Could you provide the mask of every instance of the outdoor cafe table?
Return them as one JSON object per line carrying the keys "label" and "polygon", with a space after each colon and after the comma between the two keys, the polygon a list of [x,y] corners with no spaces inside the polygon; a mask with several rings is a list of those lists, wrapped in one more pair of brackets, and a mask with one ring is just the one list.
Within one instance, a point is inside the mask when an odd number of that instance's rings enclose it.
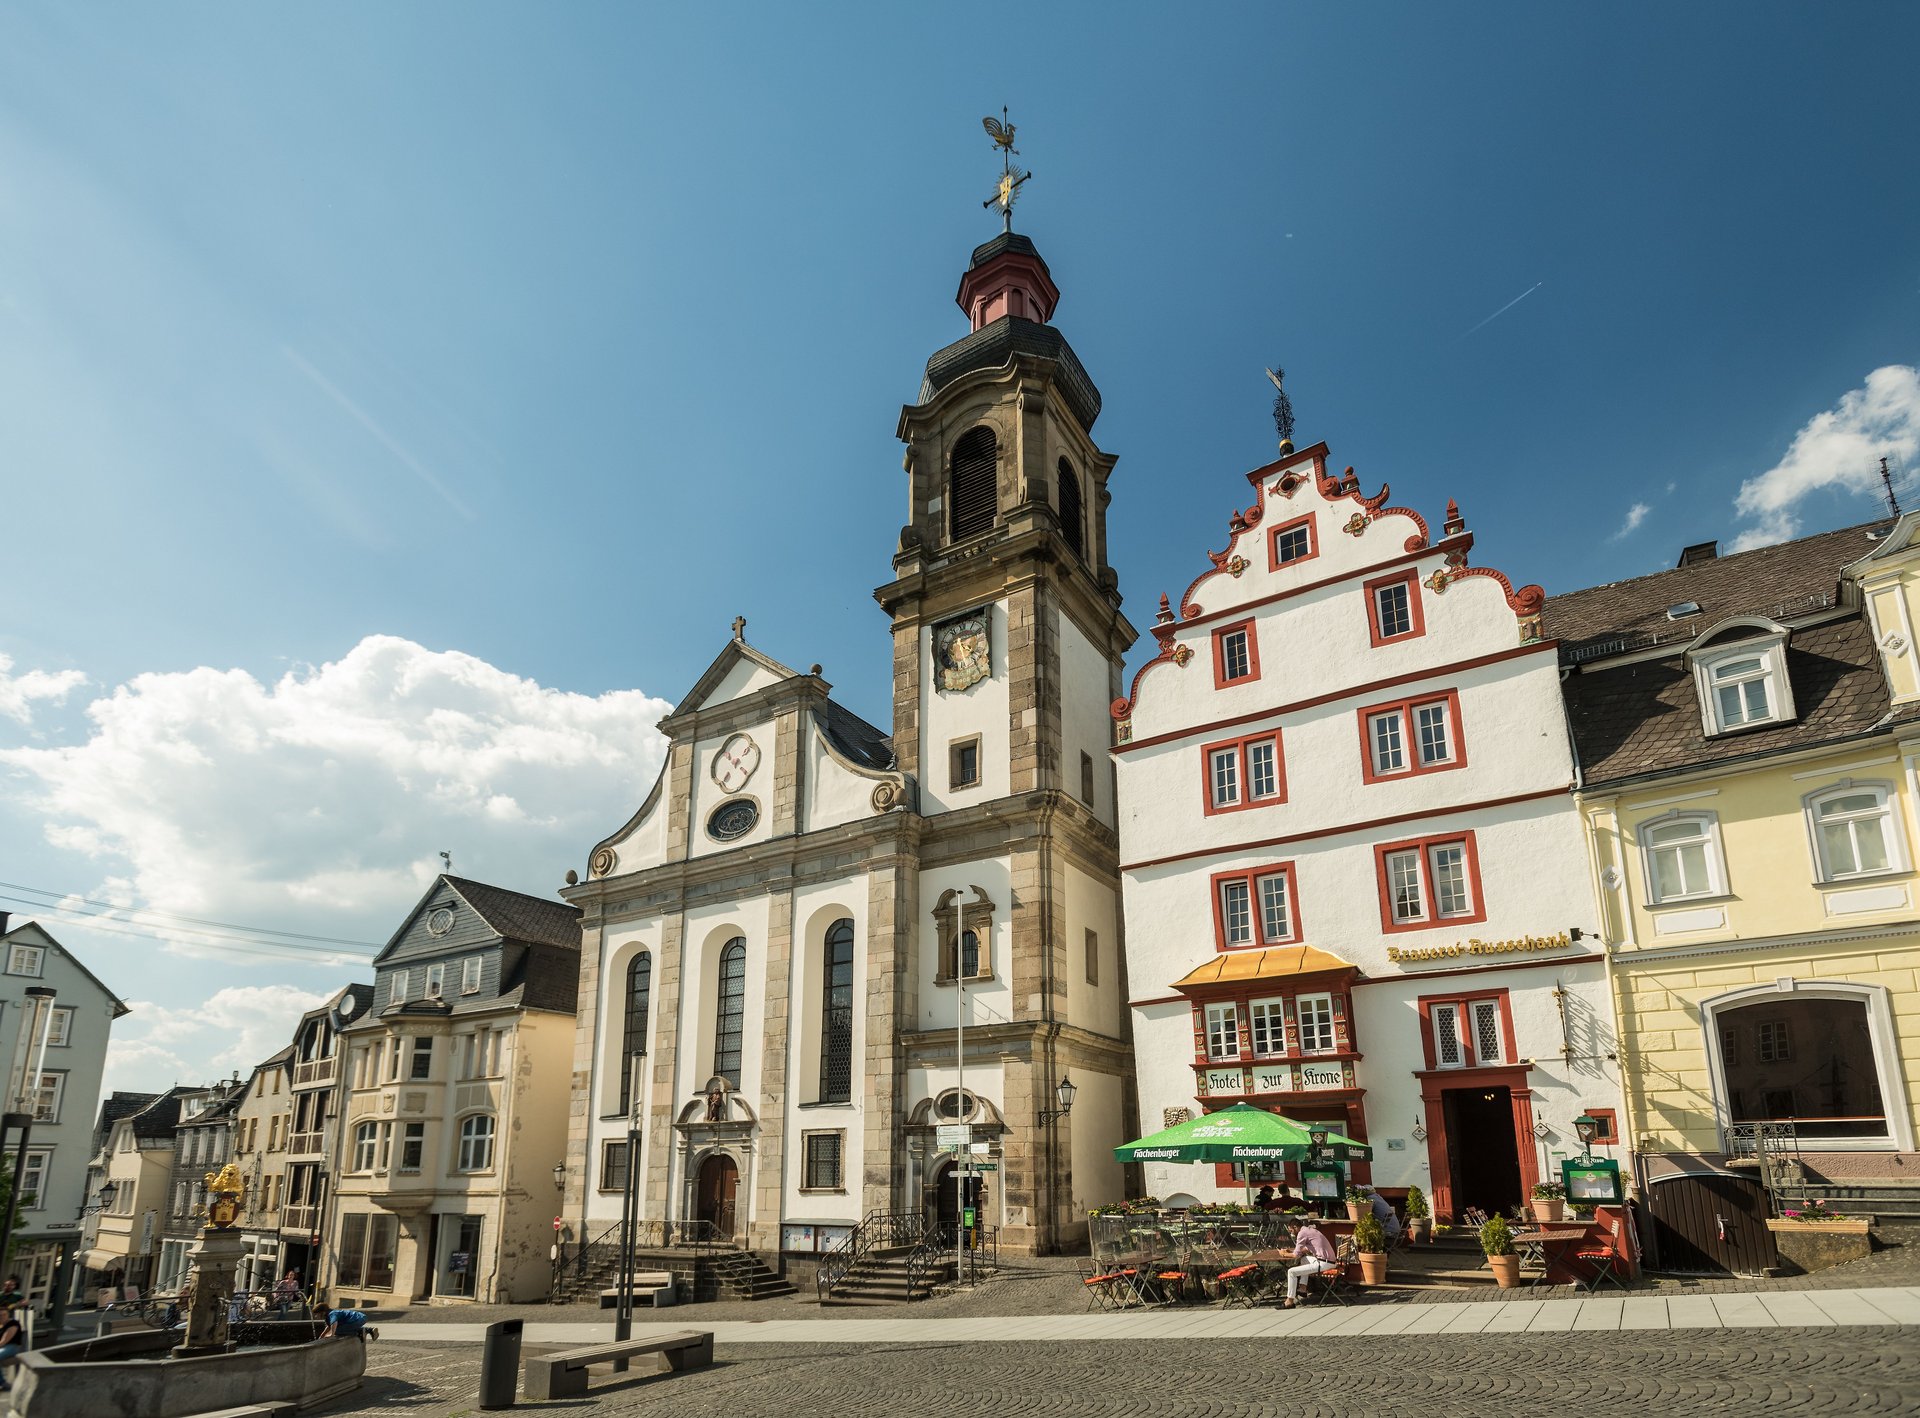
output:
{"label": "outdoor cafe table", "polygon": [[1588,1232],[1586,1226],[1546,1227],[1515,1231],[1512,1237],[1517,1253],[1524,1259],[1536,1261],[1543,1267],[1529,1288],[1536,1288],[1542,1284],[1576,1283],[1583,1278],[1577,1268],[1568,1258],[1568,1254],[1586,1239]]}

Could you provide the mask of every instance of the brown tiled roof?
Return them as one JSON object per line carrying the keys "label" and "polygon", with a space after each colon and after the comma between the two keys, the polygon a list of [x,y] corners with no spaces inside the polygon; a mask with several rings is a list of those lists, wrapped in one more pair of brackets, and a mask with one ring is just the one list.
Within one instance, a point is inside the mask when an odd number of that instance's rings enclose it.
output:
{"label": "brown tiled roof", "polygon": [[[1869,554],[1878,543],[1867,536],[1892,524],[1884,519],[1549,598],[1543,609],[1544,635],[1561,642],[1563,658],[1583,659],[1582,650],[1610,653],[1667,642],[1682,646],[1728,616],[1759,613],[1781,621],[1815,613],[1825,604],[1831,604],[1841,569]],[[1677,621],[1667,618],[1668,608],[1689,601],[1699,604],[1701,613]],[[1615,640],[1627,641],[1616,650],[1602,649]]]}
{"label": "brown tiled roof", "polygon": [[1786,657],[1797,717],[1792,723],[1709,739],[1704,735],[1695,680],[1681,653],[1623,664],[1585,666],[1569,676],[1564,685],[1569,716],[1585,783],[1590,787],[1640,776],[1797,749],[1858,736],[1889,719],[1889,696],[1869,624],[1859,615],[1796,630],[1788,640]]}
{"label": "brown tiled roof", "polygon": [[580,944],[579,909],[566,903],[532,896],[479,882],[447,875],[443,877],[496,933],[507,939],[555,946],[577,952]]}

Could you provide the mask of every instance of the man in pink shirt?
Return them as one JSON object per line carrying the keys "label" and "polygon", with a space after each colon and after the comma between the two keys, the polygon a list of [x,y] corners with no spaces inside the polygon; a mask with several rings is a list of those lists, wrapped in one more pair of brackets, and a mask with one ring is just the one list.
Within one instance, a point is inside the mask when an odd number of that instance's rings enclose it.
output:
{"label": "man in pink shirt", "polygon": [[1309,1215],[1294,1232],[1292,1254],[1296,1264],[1287,1270],[1287,1292],[1283,1308],[1296,1307],[1299,1286],[1303,1280],[1319,1272],[1337,1268],[1337,1254],[1329,1238],[1319,1229],[1316,1219]]}

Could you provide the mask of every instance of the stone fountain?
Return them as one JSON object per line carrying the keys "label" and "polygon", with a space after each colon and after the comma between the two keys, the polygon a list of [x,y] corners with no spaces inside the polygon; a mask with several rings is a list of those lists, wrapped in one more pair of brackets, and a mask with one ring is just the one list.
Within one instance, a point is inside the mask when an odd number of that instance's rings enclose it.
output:
{"label": "stone fountain", "polygon": [[260,1347],[236,1347],[229,1319],[235,1276],[244,1245],[235,1225],[245,1184],[230,1162],[220,1172],[207,1174],[208,1220],[189,1252],[195,1264],[182,1341],[175,1344],[173,1330],[152,1329],[53,1346],[23,1355],[15,1372],[12,1412],[25,1418],[177,1418],[231,1407],[278,1402],[305,1408],[360,1387],[365,1367],[365,1343],[357,1339],[318,1339],[319,1326],[309,1319],[248,1326],[260,1332]]}

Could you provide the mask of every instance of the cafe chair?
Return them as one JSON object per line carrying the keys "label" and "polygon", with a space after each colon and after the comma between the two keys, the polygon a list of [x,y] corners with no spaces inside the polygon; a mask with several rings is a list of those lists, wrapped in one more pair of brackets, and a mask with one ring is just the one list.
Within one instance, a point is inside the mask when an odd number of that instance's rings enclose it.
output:
{"label": "cafe chair", "polygon": [[1088,1266],[1089,1273],[1083,1277],[1083,1288],[1089,1297],[1088,1310],[1116,1310],[1122,1307],[1115,1289],[1123,1282],[1119,1272],[1101,1272],[1098,1267]]}
{"label": "cafe chair", "polygon": [[1357,1264],[1357,1248],[1350,1237],[1340,1242],[1334,1267],[1317,1272],[1307,1278],[1306,1297],[1309,1304],[1316,1293],[1322,1298],[1344,1306],[1349,1304],[1346,1293],[1348,1269]]}
{"label": "cafe chair", "polygon": [[1223,1308],[1252,1307],[1266,1284],[1262,1269],[1258,1264],[1247,1262],[1220,1272],[1217,1277],[1223,1301]]}

